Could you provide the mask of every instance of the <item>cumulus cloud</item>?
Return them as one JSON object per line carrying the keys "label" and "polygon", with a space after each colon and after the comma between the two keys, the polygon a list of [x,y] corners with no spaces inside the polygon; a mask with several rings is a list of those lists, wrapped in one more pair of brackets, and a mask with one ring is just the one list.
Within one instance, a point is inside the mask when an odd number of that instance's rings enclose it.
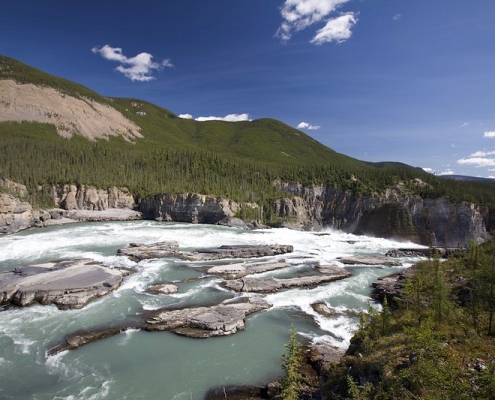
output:
{"label": "cumulus cloud", "polygon": [[311,43],[319,45],[328,42],[335,42],[340,43],[350,38],[352,34],[351,29],[357,21],[356,14],[351,12],[335,17],[333,15],[341,5],[351,0],[285,0],[283,5],[280,9],[283,20],[275,35],[283,41],[288,41],[292,36],[294,32],[298,32],[323,21],[326,22],[325,26],[317,31],[316,35],[312,38]]}
{"label": "cumulus cloud", "polygon": [[[244,113],[240,114],[229,114],[224,117],[214,116],[202,117],[198,117],[194,119],[197,121],[209,121],[216,120],[230,122],[251,121],[251,120],[248,113]],[[193,119],[193,116],[190,114],[180,114],[179,116],[180,118],[189,119]]]}
{"label": "cumulus cloud", "polygon": [[115,61],[121,64],[115,69],[120,72],[133,81],[149,81],[155,79],[151,74],[152,74],[154,70],[160,70],[166,67],[172,67],[173,65],[168,58],[159,63],[152,61],[153,57],[151,54],[144,52],[140,53],[133,57],[129,58],[122,53],[122,49],[117,47],[112,47],[108,45],[105,45],[101,47],[94,47],[90,50],[95,54],[99,54],[104,58],[111,61]]}
{"label": "cumulus cloud", "polygon": [[439,175],[453,175],[455,174],[453,170],[449,168],[444,171],[439,173]]}
{"label": "cumulus cloud", "polygon": [[471,154],[470,157],[484,157],[492,155],[495,155],[495,151],[478,151],[476,152]]}
{"label": "cumulus cloud", "polygon": [[353,13],[348,13],[339,17],[329,20],[325,26],[321,29],[317,31],[317,33],[310,42],[319,45],[325,43],[334,41],[340,43],[350,38],[352,34],[351,28],[357,21]]}
{"label": "cumulus cloud", "polygon": [[470,158],[465,158],[457,160],[457,163],[461,165],[471,165],[479,168],[482,167],[491,167],[495,166],[495,159],[491,158],[481,157],[468,157]]}
{"label": "cumulus cloud", "polygon": [[487,138],[495,138],[495,131],[488,131],[484,133],[484,137]]}
{"label": "cumulus cloud", "polygon": [[304,122],[299,123],[297,126],[298,129],[302,129],[317,130],[321,128],[321,127],[316,125],[312,125],[308,123],[303,121]]}
{"label": "cumulus cloud", "polygon": [[432,168],[426,167],[421,168],[426,172],[430,173],[434,173],[434,170]]}

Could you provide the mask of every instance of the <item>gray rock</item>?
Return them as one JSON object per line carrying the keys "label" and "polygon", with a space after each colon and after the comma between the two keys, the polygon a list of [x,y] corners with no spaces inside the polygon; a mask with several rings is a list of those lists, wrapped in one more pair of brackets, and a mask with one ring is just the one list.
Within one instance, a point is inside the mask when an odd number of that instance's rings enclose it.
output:
{"label": "gray rock", "polygon": [[47,304],[54,304],[60,309],[81,308],[94,298],[103,296],[116,289],[121,283],[123,279],[123,273],[119,270],[106,267],[100,263],[89,259],[65,261],[56,263],[52,262],[17,268],[13,271],[0,274],[0,304],[11,304],[23,307],[34,303]]}
{"label": "gray rock", "polygon": [[176,310],[162,310],[157,312],[146,321],[145,329],[150,331],[161,330],[173,331],[178,334],[190,337],[201,338],[216,336],[223,336],[233,334],[240,330],[244,329],[245,321],[245,317],[249,314],[271,307],[271,305],[263,299],[258,297],[253,297],[242,302],[224,303],[209,307],[202,307],[188,308]]}
{"label": "gray rock", "polygon": [[168,294],[173,294],[178,292],[178,288],[176,285],[170,284],[155,284],[157,285],[150,286],[147,290],[152,293],[163,294],[170,295]]}
{"label": "gray rock", "polygon": [[293,252],[293,245],[224,245],[217,248],[209,248],[199,249],[192,253],[183,253],[182,258],[191,261],[206,261],[230,258],[252,258],[268,256],[273,256]]}
{"label": "gray rock", "polygon": [[150,244],[146,244],[130,243],[128,248],[119,249],[117,254],[120,255],[126,256],[135,261],[139,261],[145,259],[172,257],[179,255],[179,246],[178,242],[172,241],[166,241]]}
{"label": "gray rock", "polygon": [[315,304],[311,304],[311,306],[317,313],[327,317],[329,317],[337,314],[336,310],[329,307],[324,303],[313,303]]}
{"label": "gray rock", "polygon": [[293,278],[282,279],[272,278],[246,278],[235,280],[226,281],[222,285],[228,289],[240,292],[257,292],[264,293],[275,292],[282,289],[287,289],[301,287],[312,287],[321,284],[343,279],[348,278],[351,274],[343,269],[339,268],[334,274],[324,274],[304,276]]}
{"label": "gray rock", "polygon": [[399,266],[403,265],[400,262],[392,260],[385,256],[362,256],[358,255],[356,256],[343,258],[339,258],[339,261],[347,265],[360,265],[381,266]]}
{"label": "gray rock", "polygon": [[283,261],[267,261],[269,262],[251,263],[236,263],[225,265],[221,265],[212,267],[207,270],[208,274],[220,275],[224,279],[238,279],[243,277],[247,275],[260,273],[274,270],[286,268],[291,265]]}

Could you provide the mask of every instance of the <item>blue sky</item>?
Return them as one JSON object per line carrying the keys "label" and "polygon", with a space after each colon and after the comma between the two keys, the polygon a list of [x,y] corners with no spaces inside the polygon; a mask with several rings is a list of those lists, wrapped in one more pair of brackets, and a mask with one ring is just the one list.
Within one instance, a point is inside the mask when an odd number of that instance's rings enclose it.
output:
{"label": "blue sky", "polygon": [[275,118],[300,129],[334,150],[365,161],[399,161],[435,172],[490,177],[495,177],[495,0],[177,0],[105,1],[17,0],[3,3],[0,30],[0,54],[12,57],[48,72],[80,83],[106,96],[131,97],[150,101],[185,117],[241,119]]}

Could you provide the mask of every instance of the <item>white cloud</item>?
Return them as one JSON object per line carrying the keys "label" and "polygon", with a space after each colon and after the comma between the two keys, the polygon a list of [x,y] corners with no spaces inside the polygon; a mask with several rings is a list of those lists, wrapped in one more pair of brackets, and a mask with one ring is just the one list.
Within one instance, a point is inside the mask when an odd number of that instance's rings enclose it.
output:
{"label": "white cloud", "polygon": [[194,120],[198,121],[206,121],[217,120],[230,122],[249,121],[250,121],[248,113],[245,113],[241,114],[229,114],[224,117],[213,116],[203,117],[199,117]]}
{"label": "white cloud", "polygon": [[492,179],[495,179],[495,175],[491,175],[486,178]]}
{"label": "white cloud", "polygon": [[395,15],[394,15],[392,19],[396,21],[400,20],[402,18],[402,14],[397,14]]}
{"label": "white cloud", "polygon": [[316,125],[312,125],[306,122],[302,122],[297,125],[298,130],[299,129],[302,129],[317,130],[321,128],[321,127]]}
{"label": "white cloud", "polygon": [[434,173],[434,170],[432,168],[426,167],[421,168],[426,172],[430,173]]}
{"label": "white cloud", "polygon": [[287,41],[291,38],[293,33],[300,31],[322,21],[326,21],[326,25],[318,31],[310,42],[316,44],[321,44],[334,41],[340,43],[350,38],[352,34],[351,28],[357,21],[356,15],[351,12],[342,15],[338,17],[332,18],[331,14],[336,12],[339,7],[351,0],[285,0],[284,5],[280,8],[283,21],[275,34],[283,41]]}
{"label": "white cloud", "polygon": [[479,157],[472,157],[468,158],[465,158],[457,160],[457,163],[461,165],[472,165],[476,167],[490,167],[495,166],[495,159],[491,158]]}
{"label": "white cloud", "polygon": [[350,38],[352,34],[351,29],[357,21],[353,13],[348,13],[336,18],[329,20],[325,26],[317,32],[317,33],[314,37],[310,42],[319,45],[325,43],[334,41],[340,43]]}
{"label": "white cloud", "polygon": [[153,70],[160,70],[166,67],[172,67],[173,65],[168,58],[159,63],[153,62],[152,60],[153,56],[147,52],[140,53],[134,57],[129,58],[123,55],[121,48],[105,45],[99,48],[94,46],[91,50],[94,54],[99,54],[104,58],[111,61],[116,61],[122,64],[115,69],[133,81],[149,81],[155,79],[152,75]]}
{"label": "white cloud", "polygon": [[187,119],[191,119],[194,117],[190,114],[186,114],[188,113],[184,114],[179,114],[179,118]]}
{"label": "white cloud", "polygon": [[495,155],[495,151],[488,151],[490,152],[484,151],[478,151],[476,152],[471,154],[470,157],[485,157],[491,155]]}
{"label": "white cloud", "polygon": [[462,128],[469,126],[469,123],[467,122],[465,122],[459,126]]}
{"label": "white cloud", "polygon": [[488,131],[484,133],[484,137],[487,138],[495,138],[495,131]]}
{"label": "white cloud", "polygon": [[449,168],[444,171],[439,173],[439,175],[453,175],[455,174],[453,170]]}

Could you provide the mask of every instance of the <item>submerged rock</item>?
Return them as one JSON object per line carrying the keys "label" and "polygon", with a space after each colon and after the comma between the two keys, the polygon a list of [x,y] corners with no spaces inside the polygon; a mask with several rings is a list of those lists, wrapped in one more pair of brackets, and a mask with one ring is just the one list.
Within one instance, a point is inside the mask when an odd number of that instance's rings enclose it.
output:
{"label": "submerged rock", "polygon": [[245,317],[249,314],[271,307],[267,301],[258,297],[253,297],[241,302],[223,303],[209,307],[201,307],[187,308],[175,310],[162,310],[157,312],[147,320],[144,329],[151,331],[172,331],[178,334],[190,337],[199,338],[205,338],[215,336],[223,336],[233,334],[240,330],[244,329]]}
{"label": "submerged rock", "polygon": [[117,269],[108,268],[99,262],[87,259],[45,263],[16,268],[13,272],[0,273],[0,304],[11,304],[24,307],[34,303],[47,304],[54,304],[60,309],[81,308],[94,298],[103,296],[118,288],[122,281],[124,273]]}

